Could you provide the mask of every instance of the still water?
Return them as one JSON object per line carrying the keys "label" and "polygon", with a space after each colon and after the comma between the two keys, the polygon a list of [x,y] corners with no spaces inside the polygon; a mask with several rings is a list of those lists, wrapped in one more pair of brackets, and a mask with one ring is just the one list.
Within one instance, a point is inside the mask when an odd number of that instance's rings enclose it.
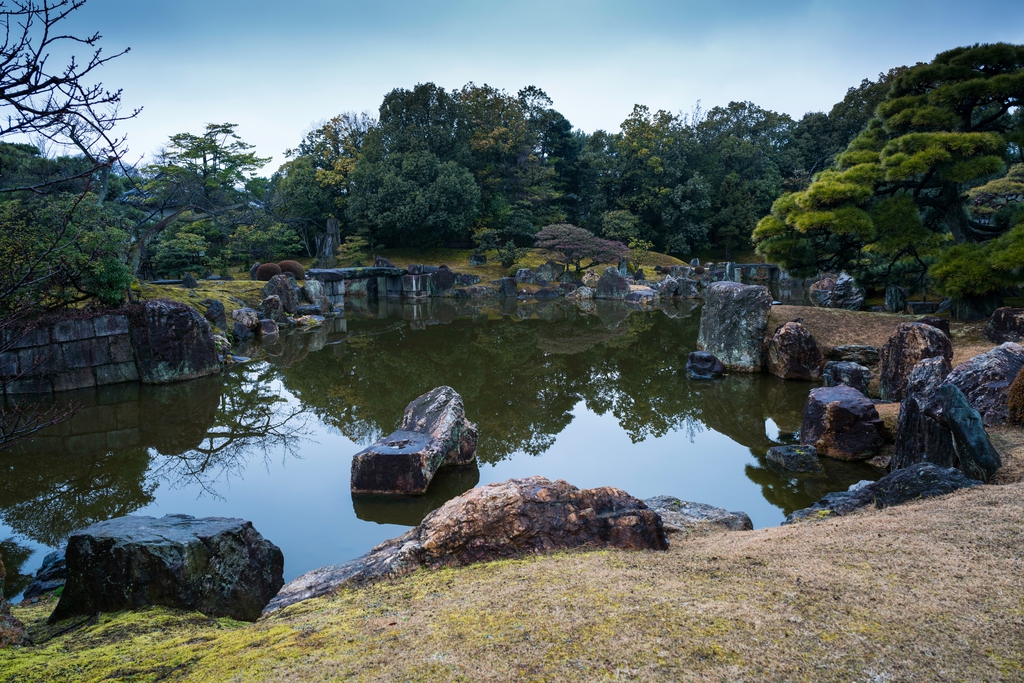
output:
{"label": "still water", "polygon": [[[643,498],[663,493],[748,513],[757,527],[779,524],[789,512],[877,472],[866,466],[829,461],[824,475],[782,476],[768,467],[764,457],[770,445],[792,442],[811,383],[784,382],[773,377],[734,375],[710,383],[685,379],[686,355],[695,348],[700,309],[688,301],[652,311],[631,310],[620,302],[596,302],[587,313],[562,301],[540,304],[469,304],[435,299],[421,305],[352,301],[347,316],[311,333],[291,334],[263,361],[247,364],[217,377],[165,387],[126,385],[73,395],[83,405],[77,416],[0,457],[0,549],[8,571],[7,595],[21,592],[49,549],[61,546],[71,531],[118,515],[179,513],[245,518],[284,551],[286,581],[319,566],[349,560],[418,523],[426,513],[473,486],[531,475],[560,478],[580,487],[611,485]],[[468,417],[479,426],[478,466],[441,472],[424,498],[353,498],[349,490],[350,455],[398,427],[406,403],[438,385],[452,385],[464,398]]]}

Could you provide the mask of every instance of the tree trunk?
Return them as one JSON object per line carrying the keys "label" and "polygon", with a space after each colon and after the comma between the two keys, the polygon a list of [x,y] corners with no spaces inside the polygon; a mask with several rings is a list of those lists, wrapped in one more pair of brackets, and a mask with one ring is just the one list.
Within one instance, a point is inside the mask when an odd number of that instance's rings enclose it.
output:
{"label": "tree trunk", "polygon": [[182,208],[147,228],[139,238],[131,246],[129,252],[129,264],[132,275],[137,277],[144,252],[151,242],[179,216],[188,209]]}

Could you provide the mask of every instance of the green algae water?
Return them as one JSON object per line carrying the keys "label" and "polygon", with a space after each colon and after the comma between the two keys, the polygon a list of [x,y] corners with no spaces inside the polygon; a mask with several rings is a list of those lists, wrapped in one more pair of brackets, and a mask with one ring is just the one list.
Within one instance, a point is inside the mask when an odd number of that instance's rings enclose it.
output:
{"label": "green algae water", "polygon": [[[585,310],[566,303],[467,302],[433,299],[421,304],[350,300],[347,316],[309,333],[293,333],[268,351],[268,356],[215,377],[164,387],[124,385],[70,395],[82,405],[78,415],[0,457],[0,549],[8,572],[7,595],[23,591],[48,549],[60,547],[73,530],[127,513],[160,516],[171,513],[245,518],[284,551],[286,581],[316,567],[351,559],[416,524],[431,510],[474,486],[531,475],[565,480],[579,487],[615,486],[641,498],[665,494],[748,513],[757,527],[779,524],[789,512],[878,473],[869,466],[825,460],[823,475],[783,475],[770,469],[764,456],[771,445],[793,443],[811,383],[783,381],[768,375],[732,375],[716,381],[688,381],[683,370],[688,353],[695,349],[700,309],[688,301],[650,311],[632,310],[620,302],[591,301]],[[437,386],[450,385],[463,396],[468,416],[479,427],[478,466],[440,471],[423,497],[353,497],[348,489],[351,455],[398,426],[407,402]]]}

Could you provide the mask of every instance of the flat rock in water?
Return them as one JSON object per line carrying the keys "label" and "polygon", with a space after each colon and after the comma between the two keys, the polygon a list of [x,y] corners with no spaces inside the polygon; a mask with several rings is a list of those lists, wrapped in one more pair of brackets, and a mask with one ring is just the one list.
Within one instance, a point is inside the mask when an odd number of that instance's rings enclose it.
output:
{"label": "flat rock in water", "polygon": [[263,538],[248,521],[228,518],[197,518],[187,515],[168,515],[161,518],[138,516],[121,517],[98,523],[71,535],[66,549],[67,581],[59,602],[50,619],[51,623],[75,615],[143,608],[152,605],[199,611],[210,616],[255,621],[283,584],[283,555],[277,546]]}
{"label": "flat rock in water", "polygon": [[710,352],[720,359],[727,369],[742,372],[760,372],[764,364],[762,344],[767,326],[772,302],[771,295],[766,287],[729,282],[717,282],[709,285],[701,317],[697,345],[699,349]]}
{"label": "flat rock in water", "polygon": [[424,494],[434,475],[441,466],[469,464],[474,461],[477,442],[477,426],[467,420],[461,396],[450,387],[439,387],[417,398],[407,406],[400,429],[353,456],[351,467],[351,489],[354,494],[380,493],[385,494]]}
{"label": "flat rock in water", "polygon": [[731,512],[721,508],[702,503],[683,501],[673,496],[658,496],[643,500],[646,505],[660,516],[666,532],[671,533],[708,528],[735,531],[752,530],[753,526],[749,516],[743,512]]}
{"label": "flat rock in water", "polygon": [[915,322],[900,324],[881,350],[880,396],[886,400],[902,400],[906,395],[906,382],[911,369],[919,362],[927,358],[940,357],[951,363],[953,353],[952,347],[949,337],[940,330],[930,325]]}
{"label": "flat rock in water", "polygon": [[561,480],[552,482],[541,476],[523,479],[514,479],[473,489],[449,501],[426,517],[421,524],[400,537],[384,542],[357,560],[309,572],[284,587],[267,607],[268,612],[345,587],[357,586],[386,577],[404,575],[422,567],[451,567],[578,547],[664,550],[668,546],[661,517],[641,501],[618,489],[607,487],[581,490]]}
{"label": "flat rock in water", "polygon": [[883,444],[883,424],[873,403],[859,391],[847,386],[812,388],[805,406],[801,431],[801,445],[815,447],[819,454],[842,460],[864,460],[874,455]]}
{"label": "flat rock in water", "polygon": [[776,446],[768,449],[766,459],[783,470],[791,472],[810,473],[822,472],[823,468],[818,458],[817,451],[813,446]]}
{"label": "flat rock in water", "polygon": [[953,369],[946,381],[958,387],[965,395],[973,407],[981,413],[985,426],[991,426],[1001,424],[1007,420],[1009,390],[1011,384],[1024,365],[1024,347],[1014,342],[1005,342],[1001,346],[972,358]]}

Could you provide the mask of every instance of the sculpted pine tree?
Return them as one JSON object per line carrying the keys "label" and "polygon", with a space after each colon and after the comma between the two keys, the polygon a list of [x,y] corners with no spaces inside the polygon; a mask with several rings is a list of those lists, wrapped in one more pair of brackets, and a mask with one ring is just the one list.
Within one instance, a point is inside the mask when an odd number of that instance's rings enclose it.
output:
{"label": "sculpted pine tree", "polygon": [[941,289],[966,299],[984,292],[990,285],[981,282],[959,287],[941,262],[960,252],[945,247],[966,244],[971,254],[981,254],[977,246],[998,238],[1008,228],[970,216],[966,190],[1002,173],[1007,160],[1020,155],[1020,144],[1024,137],[1024,118],[1017,109],[1024,94],[1024,46],[993,44],[959,48],[939,54],[933,62],[910,68],[895,78],[875,117],[829,170],[823,171],[805,191],[783,195],[773,205],[771,214],[760,221],[753,235],[758,251],[793,271],[806,273],[847,268],[884,283],[898,273],[920,285],[937,258],[941,264],[931,269]]}

